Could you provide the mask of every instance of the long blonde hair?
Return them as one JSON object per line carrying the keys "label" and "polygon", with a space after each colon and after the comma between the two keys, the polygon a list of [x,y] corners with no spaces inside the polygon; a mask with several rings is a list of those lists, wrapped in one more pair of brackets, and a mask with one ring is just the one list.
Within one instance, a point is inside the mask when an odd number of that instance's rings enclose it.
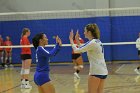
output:
{"label": "long blonde hair", "polygon": [[31,30],[28,28],[23,28],[21,36],[22,37],[28,32]]}
{"label": "long blonde hair", "polygon": [[100,39],[100,31],[98,26],[96,25],[98,24],[93,23],[95,24],[89,24],[85,26],[86,30],[91,32],[94,38],[96,39]]}

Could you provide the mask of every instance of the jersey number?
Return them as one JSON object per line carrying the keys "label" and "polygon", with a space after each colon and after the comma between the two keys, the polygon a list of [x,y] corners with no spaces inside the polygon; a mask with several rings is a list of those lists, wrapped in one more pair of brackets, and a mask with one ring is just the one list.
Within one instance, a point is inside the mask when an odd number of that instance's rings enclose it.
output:
{"label": "jersey number", "polygon": [[38,62],[38,58],[36,53],[36,64]]}

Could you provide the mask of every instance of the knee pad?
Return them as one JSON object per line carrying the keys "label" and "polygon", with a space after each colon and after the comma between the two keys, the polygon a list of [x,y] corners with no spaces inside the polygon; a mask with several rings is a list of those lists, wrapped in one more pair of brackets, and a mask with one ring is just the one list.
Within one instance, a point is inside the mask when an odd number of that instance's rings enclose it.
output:
{"label": "knee pad", "polygon": [[83,68],[83,65],[79,65],[78,67]]}
{"label": "knee pad", "polygon": [[24,74],[29,74],[30,73],[30,69],[24,69]]}
{"label": "knee pad", "polygon": [[74,66],[74,69],[78,69],[78,66]]}
{"label": "knee pad", "polygon": [[3,56],[2,55],[1,60],[3,60]]}
{"label": "knee pad", "polygon": [[5,57],[6,62],[8,59],[8,57]]}
{"label": "knee pad", "polygon": [[13,57],[9,57],[9,60],[13,59],[11,58]]}
{"label": "knee pad", "polygon": [[24,68],[21,68],[21,70],[20,74],[23,75],[24,73]]}

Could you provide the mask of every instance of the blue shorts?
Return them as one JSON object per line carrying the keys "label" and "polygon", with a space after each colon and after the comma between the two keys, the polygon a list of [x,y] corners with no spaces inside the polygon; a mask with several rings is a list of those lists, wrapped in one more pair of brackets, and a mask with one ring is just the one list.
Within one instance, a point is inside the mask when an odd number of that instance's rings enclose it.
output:
{"label": "blue shorts", "polygon": [[36,85],[40,86],[50,81],[49,74],[49,72],[47,71],[42,72],[38,72],[36,71],[34,75],[34,81]]}
{"label": "blue shorts", "polygon": [[107,75],[92,75],[90,76],[94,76],[101,79],[106,79],[107,77]]}

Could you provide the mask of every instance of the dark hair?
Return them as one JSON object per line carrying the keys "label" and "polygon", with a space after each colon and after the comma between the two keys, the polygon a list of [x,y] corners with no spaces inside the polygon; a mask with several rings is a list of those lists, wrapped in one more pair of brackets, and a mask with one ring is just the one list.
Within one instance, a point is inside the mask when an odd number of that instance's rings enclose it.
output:
{"label": "dark hair", "polygon": [[29,32],[31,30],[28,28],[23,28],[21,36],[22,37],[27,33],[25,32]]}
{"label": "dark hair", "polygon": [[32,42],[35,49],[37,49],[37,48],[39,45],[39,40],[43,38],[44,33],[40,33],[38,34],[37,34],[33,37]]}
{"label": "dark hair", "polygon": [[98,26],[95,24],[87,24],[89,25],[85,25],[87,26],[85,27],[87,31],[90,31],[95,39],[99,39],[100,37],[100,32]]}

